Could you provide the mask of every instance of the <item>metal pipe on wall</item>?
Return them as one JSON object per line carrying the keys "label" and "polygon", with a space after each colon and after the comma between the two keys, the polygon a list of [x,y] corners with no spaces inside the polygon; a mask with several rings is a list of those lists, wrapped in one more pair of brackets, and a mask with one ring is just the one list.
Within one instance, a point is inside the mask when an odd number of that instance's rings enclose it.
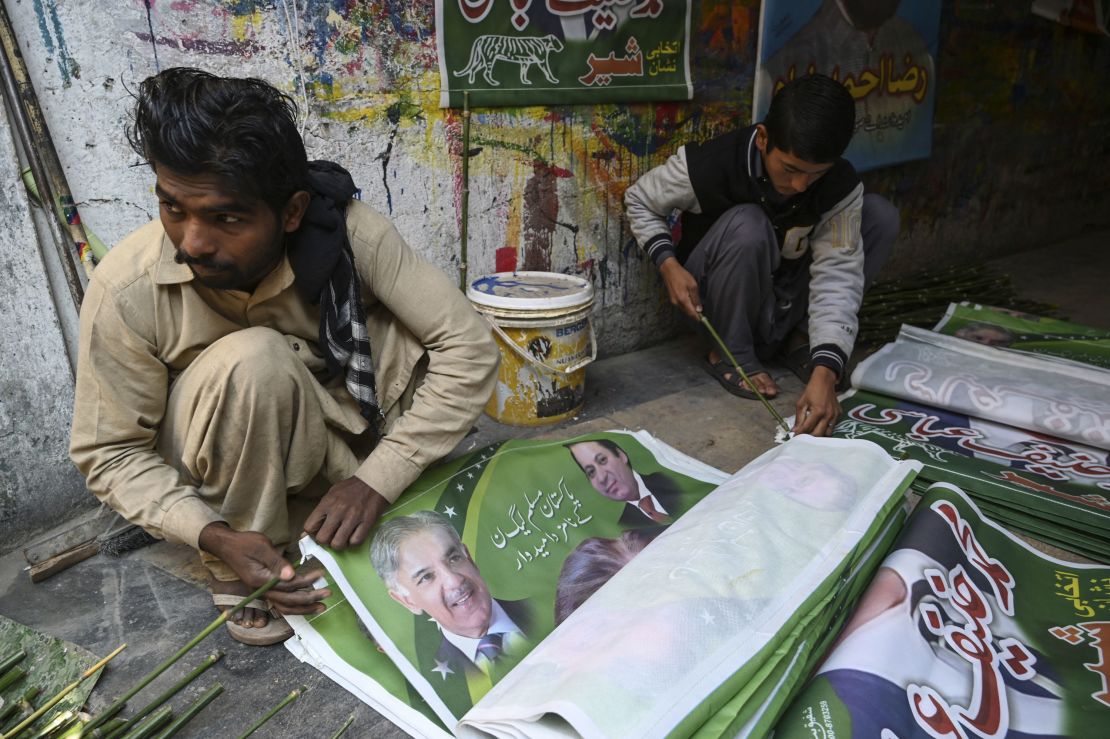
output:
{"label": "metal pipe on wall", "polygon": [[[47,208],[50,231],[58,249],[62,267],[75,307],[80,308],[88,272],[92,266],[87,239],[69,187],[26,67],[5,5],[0,1],[0,44],[3,50],[2,76],[4,96],[37,185],[45,203],[55,204],[65,220],[66,234],[58,217],[54,217],[54,208]],[[85,275],[77,268],[78,261],[85,265]]]}

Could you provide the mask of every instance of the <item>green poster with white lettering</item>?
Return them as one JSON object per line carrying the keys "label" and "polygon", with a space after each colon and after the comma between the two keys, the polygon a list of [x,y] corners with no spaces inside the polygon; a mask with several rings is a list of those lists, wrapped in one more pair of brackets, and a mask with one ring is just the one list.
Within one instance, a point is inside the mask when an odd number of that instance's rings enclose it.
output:
{"label": "green poster with white lettering", "polygon": [[937,484],[926,493],[839,636],[834,647],[774,729],[778,739],[809,739],[813,737],[925,739],[929,737],[1104,737],[1110,717],[1110,567],[1062,561],[1037,552],[989,519],[955,486]]}
{"label": "green poster with white lettering", "polygon": [[690,62],[690,0],[436,0],[436,18],[441,107],[463,107],[465,90],[469,92],[468,105],[481,107],[649,101],[654,100],[686,100],[692,97]]}
{"label": "green poster with white lettering", "polygon": [[340,552],[327,551],[306,539],[301,548],[321,560],[377,643],[443,722],[450,727],[611,575],[727,477],[643,434],[611,432],[562,441],[509,441],[479,450],[425,472],[388,511],[365,545]]}

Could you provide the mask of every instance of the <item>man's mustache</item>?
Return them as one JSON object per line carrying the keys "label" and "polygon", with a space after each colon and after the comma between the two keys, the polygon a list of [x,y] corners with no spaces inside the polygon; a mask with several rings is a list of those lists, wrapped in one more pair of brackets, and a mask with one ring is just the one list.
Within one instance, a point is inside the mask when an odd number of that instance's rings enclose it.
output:
{"label": "man's mustache", "polygon": [[209,259],[195,258],[188,255],[180,251],[176,251],[173,258],[176,264],[192,265],[196,265],[212,269],[228,269],[231,265]]}

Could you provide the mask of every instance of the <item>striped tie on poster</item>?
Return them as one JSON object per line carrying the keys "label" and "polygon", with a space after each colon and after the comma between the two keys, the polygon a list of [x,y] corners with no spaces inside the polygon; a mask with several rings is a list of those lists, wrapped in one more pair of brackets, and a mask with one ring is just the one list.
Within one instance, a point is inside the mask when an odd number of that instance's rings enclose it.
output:
{"label": "striped tie on poster", "polygon": [[441,107],[463,107],[463,91],[470,91],[469,104],[478,107],[644,101],[648,100],[686,100],[692,97],[689,48],[691,0],[435,0]]}

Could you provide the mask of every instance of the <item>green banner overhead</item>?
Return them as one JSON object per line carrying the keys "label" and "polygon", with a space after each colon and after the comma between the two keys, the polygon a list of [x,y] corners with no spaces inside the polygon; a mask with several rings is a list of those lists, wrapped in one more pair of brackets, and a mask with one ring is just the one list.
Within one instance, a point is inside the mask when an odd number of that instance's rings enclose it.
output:
{"label": "green banner overhead", "polygon": [[691,0],[436,0],[441,107],[463,107],[463,91],[470,91],[469,105],[482,107],[691,99],[692,95],[689,54]]}

